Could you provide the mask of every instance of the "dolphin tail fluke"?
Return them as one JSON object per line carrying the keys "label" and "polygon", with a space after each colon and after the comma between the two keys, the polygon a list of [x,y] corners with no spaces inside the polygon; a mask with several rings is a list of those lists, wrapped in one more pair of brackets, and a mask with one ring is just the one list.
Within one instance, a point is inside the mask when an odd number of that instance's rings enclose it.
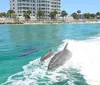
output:
{"label": "dolphin tail fluke", "polygon": [[64,48],[64,50],[66,50],[68,45],[68,43],[67,43]]}

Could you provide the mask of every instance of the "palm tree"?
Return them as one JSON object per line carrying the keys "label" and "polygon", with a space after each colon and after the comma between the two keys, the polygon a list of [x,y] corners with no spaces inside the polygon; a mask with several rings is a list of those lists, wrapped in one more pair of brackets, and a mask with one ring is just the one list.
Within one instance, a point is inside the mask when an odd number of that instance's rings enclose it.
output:
{"label": "palm tree", "polygon": [[8,10],[7,15],[10,16],[11,19],[12,15],[16,12],[13,10]]}
{"label": "palm tree", "polygon": [[82,12],[79,10],[77,10],[77,13],[80,14]]}
{"label": "palm tree", "polygon": [[83,14],[86,19],[90,19],[91,15],[90,17],[91,14],[89,13],[85,13]]}
{"label": "palm tree", "polygon": [[75,13],[72,13],[71,15],[74,19],[78,19],[78,17],[77,13],[73,12]]}
{"label": "palm tree", "polygon": [[51,11],[49,17],[52,19],[56,19],[56,16],[58,13],[56,10],[52,12]]}
{"label": "palm tree", "polygon": [[78,20],[80,17],[80,15],[81,11],[79,10],[77,10],[78,16]]}
{"label": "palm tree", "polygon": [[23,16],[24,16],[26,20],[29,20],[30,18],[30,14],[32,13],[31,10],[27,10],[29,11],[25,11]]}
{"label": "palm tree", "polygon": [[59,13],[55,10],[56,11],[53,11],[55,15]]}
{"label": "palm tree", "polygon": [[61,16],[63,19],[64,21],[64,17],[68,15],[68,13],[64,10],[62,11],[61,12]]}
{"label": "palm tree", "polygon": [[26,12],[30,15],[32,12],[33,11],[29,10]]}
{"label": "palm tree", "polygon": [[5,12],[1,12],[3,13],[0,13],[0,16],[3,17],[7,17],[7,14]]}
{"label": "palm tree", "polygon": [[39,19],[43,17],[44,15],[44,13],[40,10],[38,10],[37,13],[37,18],[39,18]]}
{"label": "palm tree", "polygon": [[97,12],[96,15],[100,15],[100,12]]}
{"label": "palm tree", "polygon": [[96,15],[92,13],[91,15],[90,13],[90,17],[93,19],[94,19]]}
{"label": "palm tree", "polygon": [[99,19],[100,17],[100,12],[97,12],[96,15],[97,19]]}
{"label": "palm tree", "polygon": [[17,19],[16,15],[17,16],[14,12],[14,14],[12,14],[12,18],[15,20],[17,20]]}
{"label": "palm tree", "polygon": [[55,18],[54,16],[55,20],[56,19],[56,15],[59,13],[55,10],[54,12],[53,10],[54,13]]}
{"label": "palm tree", "polygon": [[23,15],[25,17],[25,21],[26,19],[28,22],[29,16],[27,12],[26,10]]}
{"label": "palm tree", "polygon": [[33,11],[29,10],[27,11],[28,19],[30,19],[30,16],[32,12]]}
{"label": "palm tree", "polygon": [[0,17],[2,17],[2,14],[0,12]]}
{"label": "palm tree", "polygon": [[54,19],[55,15],[54,16],[54,12],[50,12],[49,18],[50,17],[52,19]]}

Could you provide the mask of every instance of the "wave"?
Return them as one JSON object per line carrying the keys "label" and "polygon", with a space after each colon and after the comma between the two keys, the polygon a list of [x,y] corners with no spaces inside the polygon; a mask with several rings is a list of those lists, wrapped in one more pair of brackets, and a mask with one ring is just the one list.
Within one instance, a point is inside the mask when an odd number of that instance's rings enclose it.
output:
{"label": "wave", "polygon": [[22,67],[23,69],[23,71],[15,74],[9,77],[7,81],[1,85],[59,85],[58,82],[61,85],[78,85],[76,84],[78,81],[79,85],[100,85],[100,67],[99,69],[100,61],[100,38],[93,38],[95,39],[80,41],[68,40],[64,40],[62,46],[61,44],[58,48],[58,51],[62,50],[67,42],[69,43],[68,48],[72,53],[73,55],[71,59],[62,66],[60,67],[56,70],[52,72],[53,71],[47,71],[47,69],[49,58],[46,62],[42,63],[40,62],[40,58],[37,59],[30,62],[26,65]]}

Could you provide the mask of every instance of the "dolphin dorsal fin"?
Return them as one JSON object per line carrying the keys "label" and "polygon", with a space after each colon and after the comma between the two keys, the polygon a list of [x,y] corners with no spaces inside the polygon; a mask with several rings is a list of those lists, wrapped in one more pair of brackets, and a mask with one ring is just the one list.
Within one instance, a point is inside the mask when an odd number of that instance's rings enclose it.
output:
{"label": "dolphin dorsal fin", "polygon": [[64,48],[64,50],[66,50],[68,45],[68,43],[67,43]]}

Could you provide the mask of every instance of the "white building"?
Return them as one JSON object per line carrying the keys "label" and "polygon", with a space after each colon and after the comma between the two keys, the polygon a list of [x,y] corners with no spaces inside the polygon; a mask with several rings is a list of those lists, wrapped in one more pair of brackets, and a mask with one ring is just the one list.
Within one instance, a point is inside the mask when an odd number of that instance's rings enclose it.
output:
{"label": "white building", "polygon": [[32,15],[35,15],[36,16],[38,10],[40,10],[44,12],[45,16],[46,19],[50,13],[50,12],[55,10],[58,11],[59,15],[60,14],[60,10],[61,0],[10,0],[10,9],[14,10],[17,15],[23,15],[24,12],[28,10],[31,10],[32,11]]}
{"label": "white building", "polygon": [[75,20],[74,19],[72,16],[66,16],[64,17],[59,17],[58,20],[63,20],[67,22],[71,22]]}

